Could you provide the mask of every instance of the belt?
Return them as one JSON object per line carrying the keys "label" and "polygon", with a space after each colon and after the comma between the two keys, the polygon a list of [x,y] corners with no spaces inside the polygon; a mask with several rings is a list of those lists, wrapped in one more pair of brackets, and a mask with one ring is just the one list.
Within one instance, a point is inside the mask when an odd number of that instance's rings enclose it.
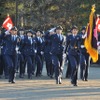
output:
{"label": "belt", "polygon": [[75,46],[73,47],[76,49],[79,47]]}
{"label": "belt", "polygon": [[72,49],[78,49],[78,47],[76,46],[72,47],[74,46],[69,47]]}

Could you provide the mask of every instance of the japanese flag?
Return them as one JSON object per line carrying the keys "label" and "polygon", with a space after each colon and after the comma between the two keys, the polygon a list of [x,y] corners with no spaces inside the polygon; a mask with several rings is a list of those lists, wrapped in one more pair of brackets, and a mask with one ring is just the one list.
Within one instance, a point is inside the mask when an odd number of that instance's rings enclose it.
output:
{"label": "japanese flag", "polygon": [[100,32],[100,18],[98,17],[96,21],[96,27],[98,32]]}
{"label": "japanese flag", "polygon": [[7,16],[7,17],[3,23],[2,27],[3,25],[3,29],[4,27],[6,30],[10,30],[13,26],[13,23],[10,17],[11,16]]}

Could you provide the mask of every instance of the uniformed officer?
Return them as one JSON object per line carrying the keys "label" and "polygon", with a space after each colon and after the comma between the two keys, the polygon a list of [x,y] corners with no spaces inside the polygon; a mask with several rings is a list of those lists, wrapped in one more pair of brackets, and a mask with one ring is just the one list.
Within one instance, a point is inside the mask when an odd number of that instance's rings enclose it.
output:
{"label": "uniformed officer", "polygon": [[43,39],[41,38],[41,34],[42,34],[40,30],[37,30],[36,33],[36,42],[37,48],[36,61],[37,68],[36,73],[36,77],[39,76],[43,75],[42,74],[43,64],[43,53],[44,55],[43,48]]}
{"label": "uniformed officer", "polygon": [[33,38],[32,36],[33,34],[31,30],[29,30],[28,32],[27,30],[27,35],[24,39],[24,47],[23,51],[24,49],[24,54],[26,59],[28,72],[28,79],[32,79],[32,69],[34,66],[34,59],[33,61],[35,54],[36,46],[36,42]]}
{"label": "uniformed officer", "polygon": [[55,28],[50,29],[46,34],[45,37],[45,42],[44,53],[46,65],[47,75],[51,78],[53,78],[54,69],[52,65],[52,61],[50,52],[51,48],[51,37],[54,33],[55,35]]}
{"label": "uniformed officer", "polygon": [[86,49],[84,45],[84,41],[86,37],[86,27],[84,27],[86,26],[82,27],[80,35],[81,39],[80,48],[81,55],[80,56],[80,77],[83,81],[87,81],[88,77],[88,73],[89,59],[89,54],[88,54]]}
{"label": "uniformed officer", "polygon": [[20,78],[24,78],[25,66],[25,59],[23,47],[24,45],[24,37],[25,39],[24,32],[25,34],[24,29],[20,28],[22,29],[19,29],[19,35],[20,39],[19,50],[19,76]]}
{"label": "uniformed officer", "polygon": [[55,30],[55,34],[53,36],[52,34],[51,41],[51,49],[50,53],[52,57],[52,63],[54,68],[56,81],[56,84],[61,84],[61,77],[62,71],[63,57],[63,51],[64,49],[63,44],[64,38],[62,34],[62,32],[63,28],[61,26],[57,26]]}
{"label": "uniformed officer", "polygon": [[34,64],[33,62],[34,65],[32,69],[32,75],[36,74],[35,73],[36,65],[36,57],[37,49],[36,36],[36,32],[34,31],[32,31],[33,35],[32,34],[33,40],[35,43],[35,52],[33,60]]}
{"label": "uniformed officer", "polygon": [[[4,51],[3,47],[4,49],[5,39],[1,38],[3,39],[0,39],[0,44],[1,48],[0,49],[1,49],[1,53],[0,58],[1,56],[1,67],[0,65],[1,69],[0,70],[2,76],[4,71],[5,80],[6,79],[8,79],[8,73],[9,75],[8,70],[8,69],[6,65],[5,66],[4,57]],[[0,36],[1,35],[7,31],[3,28],[2,28],[1,32]]]}
{"label": "uniformed officer", "polygon": [[[71,74],[71,67],[70,62],[68,57],[68,53],[66,59],[67,65],[66,76],[64,77],[69,78],[70,78]],[[72,30],[68,30],[66,37],[66,41],[68,37],[68,36],[72,34],[71,31]],[[68,50],[64,50],[68,52],[70,48],[69,47],[65,48]]]}
{"label": "uniformed officer", "polygon": [[19,64],[20,58],[19,60],[20,54],[19,50],[20,46],[20,38],[17,31],[15,34],[15,36],[19,42],[17,44],[15,49],[16,51],[16,61],[15,65],[16,73],[18,73],[19,69]]}
{"label": "uniformed officer", "polygon": [[67,43],[66,41],[66,47],[67,47],[71,48],[68,50],[68,56],[71,66],[71,83],[73,86],[77,86],[77,75],[79,64],[80,58],[79,51],[80,37],[78,35],[78,30],[77,26],[73,26],[71,30],[72,34],[68,36],[67,41],[66,39]]}
{"label": "uniformed officer", "polygon": [[[3,61],[2,58],[2,52],[1,54],[2,46],[2,39],[0,39],[0,79],[3,74],[3,72],[4,66],[3,68],[4,64],[1,62]],[[0,30],[0,36],[2,32],[1,31],[1,27]]]}
{"label": "uniformed officer", "polygon": [[99,66],[100,64],[100,34],[98,34],[98,43],[97,43],[99,56],[98,61]]}
{"label": "uniformed officer", "polygon": [[16,83],[14,82],[15,74],[15,70],[16,62],[15,64],[16,60],[16,49],[15,51],[17,43],[19,42],[17,37],[15,35],[17,31],[17,28],[15,27],[11,27],[13,28],[9,31],[11,32],[7,32],[7,30],[3,35],[2,33],[1,38],[5,40],[5,43],[3,48],[3,52],[4,60],[9,72],[9,82],[12,83]]}

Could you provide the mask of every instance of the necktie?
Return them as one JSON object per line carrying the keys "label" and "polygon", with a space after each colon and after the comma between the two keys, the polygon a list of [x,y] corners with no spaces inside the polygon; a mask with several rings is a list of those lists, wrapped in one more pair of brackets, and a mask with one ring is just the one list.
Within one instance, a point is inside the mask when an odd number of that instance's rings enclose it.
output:
{"label": "necktie", "polygon": [[32,38],[30,36],[29,40],[31,43],[32,45]]}
{"label": "necktie", "polygon": [[40,42],[41,43],[42,43],[42,39],[39,37],[38,39]]}
{"label": "necktie", "polygon": [[62,40],[62,36],[59,34],[58,33],[58,37],[61,41]]}
{"label": "necktie", "polygon": [[62,36],[60,34],[59,37],[60,35],[60,40],[62,40]]}
{"label": "necktie", "polygon": [[16,37],[15,35],[14,38],[14,42],[16,38]]}
{"label": "necktie", "polygon": [[14,36],[12,36],[12,41],[14,41]]}

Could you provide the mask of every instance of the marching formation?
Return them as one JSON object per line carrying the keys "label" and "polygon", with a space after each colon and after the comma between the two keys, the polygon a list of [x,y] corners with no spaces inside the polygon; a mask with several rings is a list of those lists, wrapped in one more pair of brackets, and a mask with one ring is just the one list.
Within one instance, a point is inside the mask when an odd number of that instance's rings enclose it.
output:
{"label": "marching formation", "polygon": [[80,77],[83,81],[87,81],[88,79],[88,73],[89,59],[89,55],[84,45],[84,41],[86,37],[86,28],[84,27],[82,27],[81,31],[79,34],[77,26],[73,26],[70,31],[65,37],[62,33],[64,29],[60,26],[54,27],[56,28],[51,28],[51,29],[44,33],[40,30],[34,31],[31,29],[27,30],[21,29],[18,30],[15,26],[13,27],[12,27],[10,31],[2,30],[0,36],[0,51],[1,49],[0,58],[0,76],[4,75],[7,80],[8,78],[8,82],[11,83],[15,83],[15,73],[19,72],[19,76],[20,78],[24,78],[26,71],[28,79],[32,79],[33,74],[34,75],[37,77],[41,77],[43,68],[45,63],[47,75],[48,76],[52,79],[55,75],[56,83],[57,84],[61,84],[62,82],[62,76],[65,64],[66,61],[68,63],[66,67],[67,67],[66,77],[71,79],[71,83],[73,86],[77,86],[77,77],[79,66],[80,68]]}

